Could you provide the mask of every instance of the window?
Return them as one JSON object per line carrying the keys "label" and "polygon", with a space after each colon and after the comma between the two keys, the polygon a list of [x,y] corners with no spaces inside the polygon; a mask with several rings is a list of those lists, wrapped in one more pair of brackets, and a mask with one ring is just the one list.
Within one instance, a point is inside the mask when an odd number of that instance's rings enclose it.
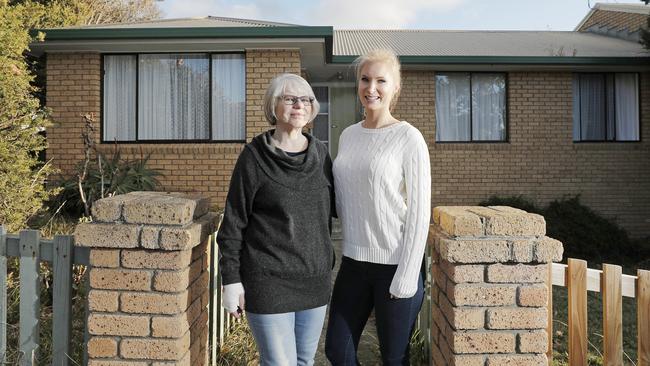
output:
{"label": "window", "polygon": [[313,122],[313,128],[312,132],[314,136],[329,146],[329,88],[326,86],[313,86],[312,88],[317,99],[320,105],[320,109],[318,114]]}
{"label": "window", "polygon": [[573,88],[573,141],[639,141],[639,95],[638,74],[632,73],[580,73],[574,75]]}
{"label": "window", "polygon": [[245,139],[245,75],[244,54],[176,54],[104,55],[103,97],[103,141],[241,141]]}
{"label": "window", "polygon": [[437,73],[436,78],[436,141],[441,142],[499,141],[506,141],[506,87],[505,74],[499,73]]}

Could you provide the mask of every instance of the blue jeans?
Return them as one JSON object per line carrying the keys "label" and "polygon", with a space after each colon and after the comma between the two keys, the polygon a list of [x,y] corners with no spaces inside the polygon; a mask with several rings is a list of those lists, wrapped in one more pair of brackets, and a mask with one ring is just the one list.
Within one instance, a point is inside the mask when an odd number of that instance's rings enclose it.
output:
{"label": "blue jeans", "polygon": [[293,366],[314,365],[314,358],[323,326],[327,305],[321,307],[294,312],[274,314],[258,314],[246,312],[248,323],[256,342],[260,357],[260,366]]}
{"label": "blue jeans", "polygon": [[351,366],[358,365],[357,352],[360,337],[373,307],[375,311],[377,331],[383,365],[409,365],[409,340],[424,297],[422,274],[419,278],[417,290],[414,296],[410,298],[391,299],[389,289],[397,266],[357,261],[344,256],[334,285],[327,332],[325,350],[328,360],[335,366]]}

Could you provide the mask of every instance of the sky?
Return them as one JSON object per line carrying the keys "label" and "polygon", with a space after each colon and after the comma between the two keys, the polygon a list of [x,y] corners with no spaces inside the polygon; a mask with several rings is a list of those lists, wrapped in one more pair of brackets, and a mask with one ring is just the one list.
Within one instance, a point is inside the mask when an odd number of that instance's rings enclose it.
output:
{"label": "sky", "polygon": [[573,30],[596,2],[607,3],[625,3],[644,4],[640,1],[630,0],[623,1],[609,0],[545,0],[541,1],[521,0],[345,0],[159,0],[158,4],[166,18],[200,17],[208,15],[262,20],[303,25],[324,25],[333,26],[338,29],[413,29],[476,30],[542,30],[565,31]]}

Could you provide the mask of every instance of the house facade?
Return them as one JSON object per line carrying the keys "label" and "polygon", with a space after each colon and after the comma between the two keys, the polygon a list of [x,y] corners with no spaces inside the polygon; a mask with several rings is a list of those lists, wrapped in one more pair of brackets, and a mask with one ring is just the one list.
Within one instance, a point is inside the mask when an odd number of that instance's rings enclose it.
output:
{"label": "house facade", "polygon": [[48,159],[68,174],[83,157],[83,114],[92,113],[97,122],[95,138],[101,151],[121,150],[121,154],[135,158],[150,153],[150,165],[166,174],[161,180],[164,190],[198,192],[211,198],[213,205],[223,206],[232,168],[245,143],[268,128],[262,109],[262,99],[268,82],[280,72],[302,74],[313,86],[323,109],[311,129],[316,136],[329,144],[331,155],[336,155],[340,131],[363,117],[356,99],[352,62],[361,52],[376,47],[392,48],[399,55],[403,66],[402,93],[394,115],[415,125],[426,138],[431,156],[433,205],[474,205],[492,195],[525,195],[542,205],[563,196],[580,194],[583,202],[602,214],[615,219],[635,236],[650,236],[650,53],[634,40],[650,8],[642,5],[597,4],[573,32],[378,30],[345,30],[213,17],[47,30],[45,42],[32,45],[32,51],[47,53],[47,102],[56,125],[48,129]]}

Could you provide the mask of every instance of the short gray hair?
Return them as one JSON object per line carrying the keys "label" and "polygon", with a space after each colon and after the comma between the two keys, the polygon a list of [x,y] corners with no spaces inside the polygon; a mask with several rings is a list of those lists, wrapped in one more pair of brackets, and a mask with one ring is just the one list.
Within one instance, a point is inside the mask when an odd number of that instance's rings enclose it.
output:
{"label": "short gray hair", "polygon": [[314,100],[311,106],[311,113],[309,117],[309,122],[313,121],[316,117],[319,111],[320,106],[310,85],[304,78],[294,74],[284,73],[274,78],[270,83],[266,91],[263,101],[263,107],[266,119],[271,125],[275,125],[277,121],[275,110],[280,96],[282,96],[287,86],[291,85],[297,90],[298,96],[309,96]]}

